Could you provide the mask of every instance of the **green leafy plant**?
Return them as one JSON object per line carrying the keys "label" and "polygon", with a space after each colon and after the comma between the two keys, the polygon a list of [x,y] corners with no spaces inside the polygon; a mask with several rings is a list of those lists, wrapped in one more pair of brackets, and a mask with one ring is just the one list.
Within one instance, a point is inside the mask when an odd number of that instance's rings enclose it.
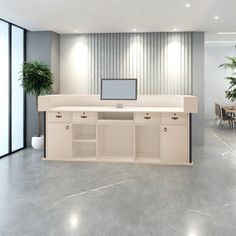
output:
{"label": "green leafy plant", "polygon": [[[36,107],[38,111],[38,96],[48,94],[53,92],[52,86],[53,84],[53,76],[50,70],[47,65],[41,62],[37,61],[33,61],[31,62],[26,62],[23,64],[22,71],[20,71],[20,78],[22,82],[21,85],[22,85],[24,90],[27,94],[31,94],[36,96]],[[41,112],[38,112],[38,120],[37,137],[40,137],[41,133]]]}
{"label": "green leafy plant", "polygon": [[227,91],[225,91],[226,95],[226,98],[233,102],[236,100],[236,68],[236,57],[227,57],[228,62],[220,65],[220,67],[223,67],[224,69],[228,69],[232,70],[232,75],[225,78],[225,79],[229,80],[230,85]]}

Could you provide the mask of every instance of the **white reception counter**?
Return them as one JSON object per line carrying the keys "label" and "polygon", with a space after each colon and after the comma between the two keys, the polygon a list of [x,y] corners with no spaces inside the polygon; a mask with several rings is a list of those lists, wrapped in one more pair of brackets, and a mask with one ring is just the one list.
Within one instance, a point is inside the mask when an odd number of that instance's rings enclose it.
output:
{"label": "white reception counter", "polygon": [[117,101],[108,101],[100,100],[98,95],[51,95],[39,97],[39,111],[46,111],[45,128],[46,139],[45,158],[49,160],[80,161],[87,162],[116,162],[166,164],[188,165],[192,164],[191,155],[191,113],[197,113],[197,98],[193,96],[167,95],[143,95],[138,97],[138,100],[132,101],[123,101],[123,108],[116,108]]}

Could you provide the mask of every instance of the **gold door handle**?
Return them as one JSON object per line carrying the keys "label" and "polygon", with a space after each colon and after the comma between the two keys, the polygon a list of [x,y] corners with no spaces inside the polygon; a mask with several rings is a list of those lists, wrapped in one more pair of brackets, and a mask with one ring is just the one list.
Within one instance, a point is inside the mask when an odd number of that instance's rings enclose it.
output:
{"label": "gold door handle", "polygon": [[68,124],[65,128],[67,131],[69,129],[69,125]]}
{"label": "gold door handle", "polygon": [[166,127],[162,130],[165,132],[167,132],[167,128]]}
{"label": "gold door handle", "polygon": [[55,116],[57,117],[55,118],[61,118],[63,116],[59,114]]}

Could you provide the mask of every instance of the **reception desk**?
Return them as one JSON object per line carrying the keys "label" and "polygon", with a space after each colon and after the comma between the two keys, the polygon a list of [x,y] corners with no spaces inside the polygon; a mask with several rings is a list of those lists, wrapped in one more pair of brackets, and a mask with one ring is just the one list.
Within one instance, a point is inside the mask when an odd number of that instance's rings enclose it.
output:
{"label": "reception desk", "polygon": [[98,95],[50,95],[39,97],[39,111],[43,111],[46,113],[45,122],[45,159],[50,160],[77,161],[86,162],[114,162],[137,163],[188,165],[192,165],[191,152],[191,113],[197,113],[197,98],[193,96],[181,96],[147,95],[139,96],[137,100],[133,101],[123,101],[123,108],[116,108],[117,101],[101,101]]}

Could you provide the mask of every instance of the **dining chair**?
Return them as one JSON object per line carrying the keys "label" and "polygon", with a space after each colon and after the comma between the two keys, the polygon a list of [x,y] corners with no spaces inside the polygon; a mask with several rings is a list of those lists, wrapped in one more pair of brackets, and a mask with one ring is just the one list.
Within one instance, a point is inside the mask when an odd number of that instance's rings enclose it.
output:
{"label": "dining chair", "polygon": [[228,122],[230,126],[234,127],[234,123],[236,120],[236,118],[231,116],[230,115],[226,113],[225,109],[219,105],[220,104],[215,103],[215,113],[216,117],[214,121],[215,124],[218,121],[216,120],[220,120],[219,124],[216,126],[220,126],[222,123],[222,121],[227,122]]}

